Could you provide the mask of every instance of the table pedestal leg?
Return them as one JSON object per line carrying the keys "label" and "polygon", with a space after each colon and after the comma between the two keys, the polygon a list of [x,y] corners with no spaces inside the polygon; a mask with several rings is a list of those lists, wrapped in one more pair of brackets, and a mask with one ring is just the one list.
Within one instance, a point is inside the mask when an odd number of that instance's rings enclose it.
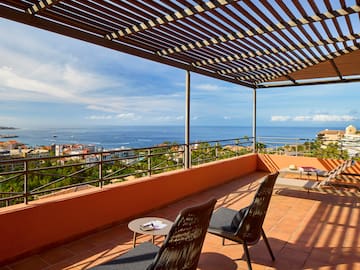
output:
{"label": "table pedestal leg", "polygon": [[134,248],[136,244],[136,240],[137,234],[138,233],[134,232],[133,237],[133,246]]}

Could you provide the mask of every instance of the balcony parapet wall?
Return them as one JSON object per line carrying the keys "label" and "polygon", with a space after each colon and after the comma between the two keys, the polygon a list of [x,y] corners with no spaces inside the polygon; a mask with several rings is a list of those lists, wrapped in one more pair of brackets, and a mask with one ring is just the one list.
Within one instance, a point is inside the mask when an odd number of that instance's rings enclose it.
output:
{"label": "balcony parapet wall", "polygon": [[[257,167],[258,170],[269,171],[276,171],[285,168],[289,167],[289,165],[294,165],[297,167],[305,166],[309,167],[313,167],[321,170],[330,171],[340,165],[345,160],[333,159],[324,159],[313,157],[291,156],[280,155],[266,154],[258,154],[258,158]],[[358,161],[357,163],[344,171],[346,173],[360,174],[360,165]]]}
{"label": "balcony parapet wall", "polygon": [[2,245],[0,245],[0,265],[28,254],[34,253],[48,247],[60,244],[117,223],[126,222],[132,218],[161,207],[185,197],[227,182],[256,171],[258,159],[256,153],[243,156],[214,162],[202,165],[186,170],[179,170],[105,186],[101,189],[96,187],[70,194],[56,196],[31,202],[27,205],[18,205],[0,209],[0,231],[2,235]]}

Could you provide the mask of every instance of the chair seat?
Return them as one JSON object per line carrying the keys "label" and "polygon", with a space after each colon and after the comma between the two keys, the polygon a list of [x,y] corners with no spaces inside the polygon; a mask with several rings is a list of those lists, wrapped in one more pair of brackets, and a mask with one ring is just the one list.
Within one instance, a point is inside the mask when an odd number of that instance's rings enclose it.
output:
{"label": "chair seat", "polygon": [[91,269],[98,270],[116,270],[114,269],[123,270],[145,270],[150,265],[157,254],[159,250],[159,247],[155,245],[150,242],[145,242],[132,249],[128,252],[113,260],[103,264],[97,266]]}
{"label": "chair seat", "polygon": [[212,199],[204,203],[181,210],[175,221],[171,227],[169,232],[162,246],[158,247],[148,242],[141,244],[128,252],[113,260],[93,268],[97,270],[110,270],[114,269],[125,270],[134,270],[177,269],[196,270],[199,260],[201,251],[213,209],[216,203],[216,199]]}
{"label": "chair seat", "polygon": [[225,235],[229,237],[231,239],[236,231],[236,228],[232,228],[231,224],[235,216],[238,212],[238,211],[232,209],[221,207],[213,213],[209,226],[208,231],[210,233],[223,236]]}
{"label": "chair seat", "polygon": [[276,260],[274,256],[264,231],[262,227],[266,214],[273,191],[274,185],[279,173],[275,172],[265,177],[260,184],[251,204],[237,211],[229,208],[222,207],[213,213],[209,225],[208,232],[215,235],[222,237],[224,246],[224,240],[227,239],[234,241],[243,245],[245,257],[248,265],[248,269],[252,270],[251,262],[248,247],[248,245],[255,245],[259,240],[261,235],[267,247],[272,260]]}

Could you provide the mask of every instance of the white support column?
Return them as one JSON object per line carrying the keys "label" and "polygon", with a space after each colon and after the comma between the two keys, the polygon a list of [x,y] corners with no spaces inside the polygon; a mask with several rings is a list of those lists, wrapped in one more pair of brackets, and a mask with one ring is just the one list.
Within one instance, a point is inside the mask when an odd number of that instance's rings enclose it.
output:
{"label": "white support column", "polygon": [[253,91],[253,128],[252,133],[253,139],[253,152],[255,153],[257,152],[256,145],[257,141],[256,134],[256,115],[257,109],[256,104],[257,106],[256,95],[256,88],[254,88]]}
{"label": "white support column", "polygon": [[186,169],[190,168],[191,166],[191,162],[190,143],[190,71],[186,71],[186,94],[185,98],[186,98],[185,118],[185,140],[184,159],[184,165]]}

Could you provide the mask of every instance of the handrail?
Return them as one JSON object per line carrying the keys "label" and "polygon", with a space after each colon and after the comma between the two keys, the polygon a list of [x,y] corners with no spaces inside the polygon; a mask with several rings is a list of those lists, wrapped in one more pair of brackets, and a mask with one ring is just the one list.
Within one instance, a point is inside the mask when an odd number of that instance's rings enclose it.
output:
{"label": "handrail", "polygon": [[[40,196],[70,188],[88,185],[96,186],[100,188],[109,183],[126,180],[130,177],[141,177],[176,169],[185,169],[184,158],[184,144],[165,144],[163,145],[146,148],[120,149],[99,152],[54,156],[29,157],[0,159],[0,207],[22,202],[26,203]],[[190,144],[190,167],[208,162],[246,154],[252,152],[253,137],[244,137],[242,138],[226,139],[194,142]],[[273,137],[257,137],[257,151],[261,153],[272,153],[308,156],[321,155],[317,151],[325,145],[333,143],[338,147],[339,157],[343,159],[348,154],[344,146],[349,147],[349,143],[299,138]],[[360,140],[350,147],[356,147],[360,150]]]}
{"label": "handrail", "polygon": [[[17,157],[13,158],[0,159],[0,206],[8,205],[21,202],[20,197],[25,204],[39,195],[47,194],[64,189],[90,184],[101,187],[105,184],[115,180],[121,181],[130,176],[138,177],[177,168],[183,168],[183,152],[182,145],[165,145],[148,148],[127,149],[113,150],[99,152],[54,156],[30,157],[21,158]],[[178,155],[181,159],[175,165],[165,161],[160,163],[155,160],[166,156],[167,155]],[[153,158],[154,160],[153,166],[146,167],[143,165]]]}

